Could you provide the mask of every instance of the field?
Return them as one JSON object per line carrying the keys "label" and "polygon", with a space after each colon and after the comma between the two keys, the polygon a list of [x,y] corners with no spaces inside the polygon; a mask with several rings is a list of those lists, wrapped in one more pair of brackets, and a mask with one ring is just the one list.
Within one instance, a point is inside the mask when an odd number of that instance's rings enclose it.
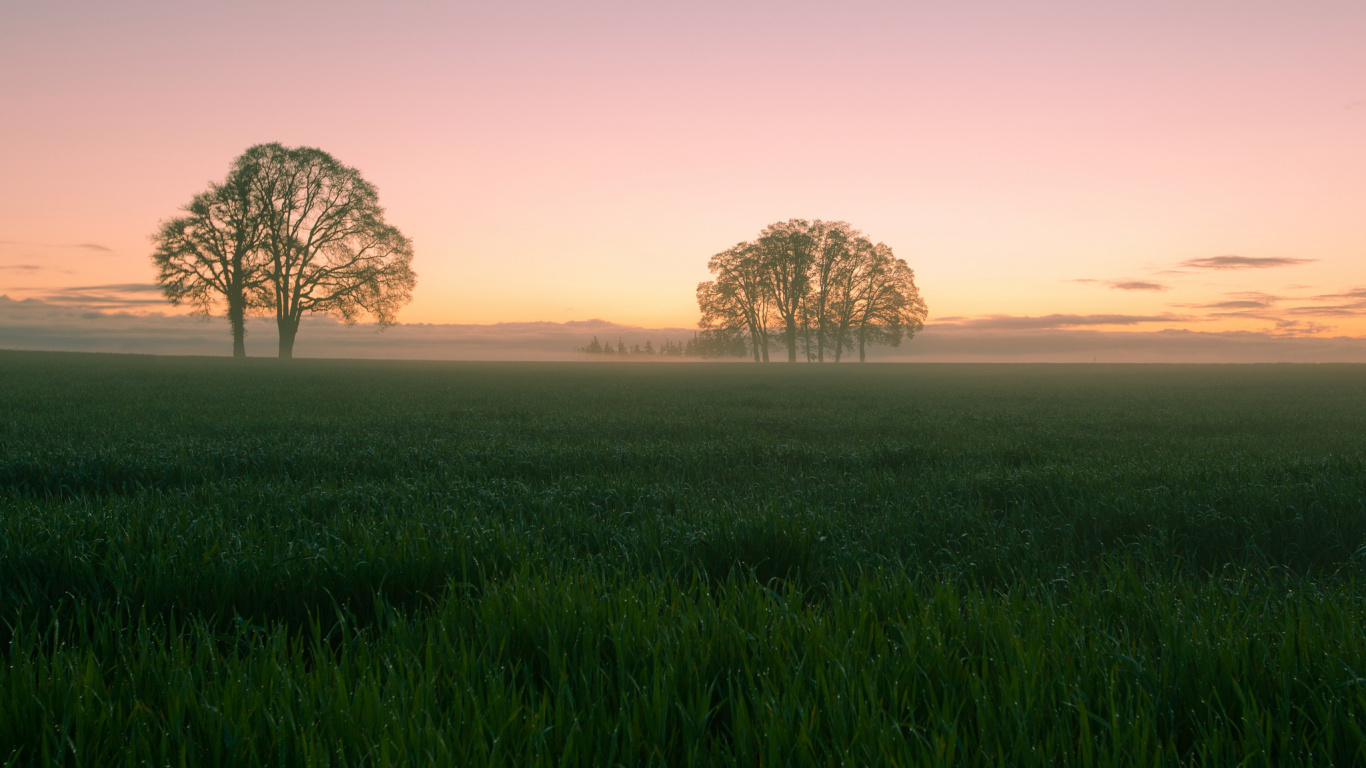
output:
{"label": "field", "polygon": [[425,363],[157,358],[0,352],[0,644],[0,765],[1275,765],[1366,765],[1366,369],[1358,366],[1051,366]]}

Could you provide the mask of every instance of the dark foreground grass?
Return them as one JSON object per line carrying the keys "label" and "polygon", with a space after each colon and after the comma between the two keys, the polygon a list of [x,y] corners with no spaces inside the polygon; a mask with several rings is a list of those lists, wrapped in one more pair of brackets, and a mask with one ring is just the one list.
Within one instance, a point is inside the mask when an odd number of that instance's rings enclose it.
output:
{"label": "dark foreground grass", "polygon": [[0,764],[923,765],[1366,765],[1366,370],[1360,367],[548,365],[246,361],[0,353],[0,707]]}

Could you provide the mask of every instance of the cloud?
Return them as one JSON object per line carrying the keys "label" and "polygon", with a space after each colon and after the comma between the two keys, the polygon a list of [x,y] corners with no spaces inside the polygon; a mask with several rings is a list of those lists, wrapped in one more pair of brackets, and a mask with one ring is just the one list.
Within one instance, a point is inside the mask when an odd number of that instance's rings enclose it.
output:
{"label": "cloud", "polygon": [[1281,319],[1276,322],[1276,329],[1279,335],[1304,336],[1317,336],[1331,331],[1335,327],[1309,321]]}
{"label": "cloud", "polygon": [[1343,108],[1348,110],[1357,108],[1366,107],[1366,99],[1362,99],[1348,104]]}
{"label": "cloud", "polygon": [[1280,257],[1249,257],[1233,255],[1218,256],[1192,259],[1182,262],[1179,266],[1194,269],[1223,270],[1259,268],[1267,268],[1298,265],[1318,261],[1314,259],[1307,259]]}
{"label": "cloud", "polygon": [[1118,280],[1102,280],[1086,278],[1068,280],[1067,282],[1084,283],[1102,283],[1115,290],[1134,291],[1164,291],[1170,288],[1166,285],[1148,281],[1128,279]]}
{"label": "cloud", "polygon": [[[1307,297],[1280,296],[1257,292],[1228,293],[1226,300],[1203,304],[1172,305],[1198,309],[1213,310],[1208,314],[1212,318],[1238,318],[1273,323],[1272,332],[1282,335],[1321,335],[1334,329],[1330,326],[1301,318],[1353,318],[1366,316],[1366,289],[1357,288],[1347,292]],[[1296,306],[1282,306],[1288,302],[1296,302]],[[1317,304],[1302,304],[1306,301],[1321,302]]]}
{"label": "cloud", "polygon": [[15,265],[0,265],[0,270],[17,271],[40,271],[47,268],[38,265],[26,264],[17,264]]}
{"label": "cloud", "polygon": [[1207,304],[1195,305],[1201,308],[1227,310],[1256,309],[1262,309],[1266,308],[1270,305],[1266,302],[1255,300],[1231,300],[1227,301],[1217,302]]}
{"label": "cloud", "polygon": [[1170,314],[1148,315],[1095,314],[1091,315],[1051,314],[1043,316],[1021,316],[995,315],[978,318],[964,319],[951,323],[940,321],[933,326],[942,328],[951,327],[982,330],[1031,330],[1116,325],[1127,326],[1150,323],[1186,322],[1200,319],[1191,317]]}
{"label": "cloud", "polygon": [[129,308],[167,305],[158,285],[141,283],[114,284],[61,288],[40,297],[46,303],[70,306],[85,306],[103,308]]}
{"label": "cloud", "polygon": [[1282,310],[1285,314],[1302,317],[1355,317],[1366,316],[1366,288],[1358,287],[1344,292],[1315,295],[1307,300],[1320,303],[1292,307]]}
{"label": "cloud", "polygon": [[1222,301],[1200,304],[1185,304],[1177,306],[1202,309],[1226,310],[1250,310],[1267,309],[1279,302],[1287,300],[1283,297],[1259,292],[1237,292],[1224,294],[1230,298]]}
{"label": "cloud", "polygon": [[67,249],[79,249],[107,253],[116,253],[113,249],[98,243],[59,244],[45,243],[37,243],[18,241],[0,240],[0,247],[13,246],[18,246]]}
{"label": "cloud", "polygon": [[1359,303],[1324,306],[1304,306],[1287,308],[1281,311],[1287,314],[1299,316],[1342,317],[1354,317],[1366,315],[1366,302]]}
{"label": "cloud", "polygon": [[103,308],[127,308],[157,306],[167,306],[166,300],[159,298],[131,298],[120,296],[108,296],[91,294],[62,293],[45,294],[40,298],[45,302],[67,306],[89,306]]}
{"label": "cloud", "polygon": [[67,288],[64,290],[78,292],[93,291],[127,293],[160,293],[160,285],[147,283],[120,283],[89,286],[81,286]]}
{"label": "cloud", "polygon": [[1164,291],[1169,289],[1169,286],[1159,283],[1137,280],[1121,280],[1117,281],[1109,281],[1108,284],[1112,289],[1128,291]]}
{"label": "cloud", "polygon": [[1366,300],[1366,288],[1359,287],[1342,293],[1330,294],[1322,294],[1310,298],[1316,301],[1336,301],[1356,299]]}

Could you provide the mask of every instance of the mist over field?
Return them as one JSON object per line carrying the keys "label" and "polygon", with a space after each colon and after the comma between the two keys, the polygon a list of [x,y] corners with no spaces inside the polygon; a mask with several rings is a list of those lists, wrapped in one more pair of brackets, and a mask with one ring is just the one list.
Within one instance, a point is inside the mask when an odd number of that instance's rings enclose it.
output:
{"label": "mist over field", "polygon": [[[1366,362],[1366,339],[1287,336],[1251,332],[1143,331],[1093,331],[1059,325],[1086,318],[998,318],[995,327],[982,323],[930,322],[915,338],[897,347],[870,347],[869,358],[875,361],[966,362],[1180,362],[1189,363]],[[605,341],[623,340],[627,345],[687,341],[697,330],[683,327],[647,328],[597,319],[568,322],[513,322],[490,324],[446,324],[400,323],[382,331],[371,325],[348,326],[325,316],[309,316],[304,321],[297,352],[300,357],[388,359],[564,361],[592,359],[577,351],[595,336]],[[0,349],[222,356],[231,352],[222,318],[138,313],[0,297]],[[247,351],[250,356],[273,356],[276,333],[272,319],[248,319]]]}
{"label": "mist over field", "polygon": [[[1106,332],[1069,328],[992,329],[931,322],[913,339],[899,347],[870,347],[869,360],[887,362],[1220,362],[1244,365],[1259,362],[1366,362],[1366,338],[1310,338],[1247,332],[1210,333],[1190,331]],[[631,343],[683,342],[693,336],[694,328],[645,328],[598,319],[559,323],[434,324],[402,323],[381,331],[371,325],[347,325],[328,317],[307,317],[299,339],[298,357],[393,359],[484,359],[491,361],[576,361],[590,358],[574,350],[594,338]],[[220,319],[170,314],[136,314],[0,297],[0,348],[111,353],[190,355],[228,355],[225,328]],[[273,321],[255,317],[247,322],[247,355],[271,358],[276,345]]]}

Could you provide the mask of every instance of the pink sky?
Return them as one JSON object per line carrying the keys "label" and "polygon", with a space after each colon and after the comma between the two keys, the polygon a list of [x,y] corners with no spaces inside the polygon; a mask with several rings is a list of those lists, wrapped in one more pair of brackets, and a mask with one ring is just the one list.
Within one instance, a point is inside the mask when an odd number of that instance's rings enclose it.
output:
{"label": "pink sky", "polygon": [[1048,316],[1114,316],[1113,325],[1085,321],[1092,330],[1238,330],[1366,337],[1366,3],[1080,2],[1020,3],[506,3],[443,8],[430,4],[239,3],[9,4],[0,20],[0,294],[111,308],[156,309],[147,236],[254,142],[321,146],[377,184],[390,220],[415,240],[418,288],[401,321],[434,323],[557,322],[595,318],[651,327],[692,327],[697,315],[693,292],[710,256],[778,220],[796,217],[847,220],[912,263],[934,320],[966,324]]}

